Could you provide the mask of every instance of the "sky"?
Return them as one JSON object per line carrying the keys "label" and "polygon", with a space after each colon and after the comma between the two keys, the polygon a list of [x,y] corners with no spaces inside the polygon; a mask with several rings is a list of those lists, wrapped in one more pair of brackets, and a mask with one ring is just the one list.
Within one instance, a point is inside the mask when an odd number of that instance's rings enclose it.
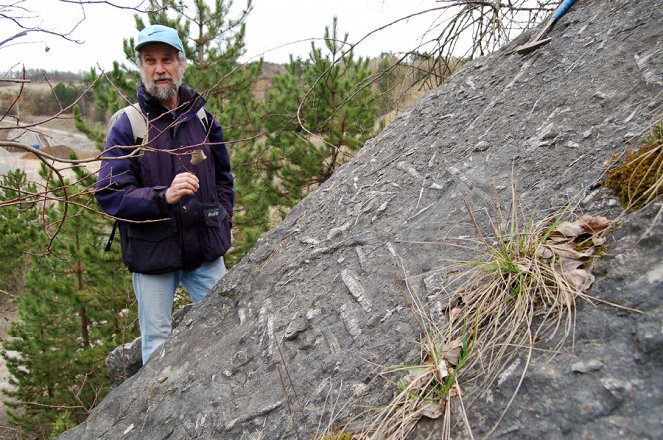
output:
{"label": "sky", "polygon": [[[22,8],[22,23],[61,33],[68,33],[73,41],[43,33],[32,33],[0,46],[0,76],[10,69],[33,68],[79,72],[87,71],[92,67],[100,67],[105,70],[112,68],[112,61],[125,61],[122,46],[123,38],[137,35],[132,9],[111,7],[107,3],[126,7],[135,5],[142,0],[81,0],[85,5],[66,3],[56,0],[17,0]],[[325,26],[331,25],[333,16],[337,16],[339,34],[349,33],[349,42],[356,42],[370,32],[395,20],[440,5],[434,0],[253,0],[253,10],[248,17],[245,41],[247,52],[241,61],[249,61],[263,56],[266,61],[286,63],[289,53],[306,59],[310,50],[310,38],[323,38]],[[428,13],[404,21],[379,32],[359,44],[354,53],[361,56],[377,56],[384,52],[403,52],[417,46],[423,32],[440,13]],[[13,35],[19,30],[6,20],[0,20],[0,42]],[[233,9],[239,12],[245,5],[245,0],[234,0]],[[318,40],[317,45],[321,47],[323,43]]]}

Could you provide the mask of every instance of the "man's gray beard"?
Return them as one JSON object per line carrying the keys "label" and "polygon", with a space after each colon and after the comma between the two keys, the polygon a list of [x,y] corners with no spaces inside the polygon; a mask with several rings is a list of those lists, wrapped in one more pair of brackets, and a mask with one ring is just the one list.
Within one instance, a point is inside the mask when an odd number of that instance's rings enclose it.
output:
{"label": "man's gray beard", "polygon": [[158,85],[153,81],[146,76],[143,70],[141,70],[141,79],[145,87],[146,91],[160,101],[169,101],[173,97],[177,95],[179,88],[182,83],[182,80],[174,80],[166,86]]}

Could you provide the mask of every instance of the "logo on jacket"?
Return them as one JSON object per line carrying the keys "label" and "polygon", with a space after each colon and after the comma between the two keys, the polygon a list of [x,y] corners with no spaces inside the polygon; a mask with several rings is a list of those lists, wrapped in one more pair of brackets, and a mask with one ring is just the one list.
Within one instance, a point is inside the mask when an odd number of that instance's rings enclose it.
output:
{"label": "logo on jacket", "polygon": [[219,215],[219,211],[217,210],[211,210],[207,212],[207,217],[217,217]]}

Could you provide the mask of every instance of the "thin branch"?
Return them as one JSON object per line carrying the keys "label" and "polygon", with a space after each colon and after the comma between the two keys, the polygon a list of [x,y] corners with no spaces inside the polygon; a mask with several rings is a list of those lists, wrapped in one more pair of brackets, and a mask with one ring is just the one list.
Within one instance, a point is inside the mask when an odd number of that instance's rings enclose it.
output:
{"label": "thin branch", "polygon": [[4,78],[0,78],[0,82],[13,83],[17,83],[22,84],[27,83],[31,83],[31,80],[27,79],[18,79]]}

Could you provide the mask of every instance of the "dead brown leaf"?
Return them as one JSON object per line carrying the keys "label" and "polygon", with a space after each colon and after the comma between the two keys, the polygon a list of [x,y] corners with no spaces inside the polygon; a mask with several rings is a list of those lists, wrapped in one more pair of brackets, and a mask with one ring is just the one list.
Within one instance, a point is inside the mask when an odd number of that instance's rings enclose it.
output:
{"label": "dead brown leaf", "polygon": [[419,411],[421,415],[430,419],[436,419],[443,415],[445,407],[445,399],[441,399],[437,402],[430,402],[423,405]]}
{"label": "dead brown leaf", "polygon": [[584,231],[581,225],[576,224],[576,222],[572,223],[567,221],[563,221],[556,227],[551,235],[557,236],[560,234],[568,238],[574,238],[583,233]]}
{"label": "dead brown leaf", "polygon": [[580,261],[576,259],[571,258],[561,257],[559,263],[561,267],[560,270],[562,272],[566,272],[574,270],[579,268],[585,263],[582,261]]}
{"label": "dead brown leaf", "polygon": [[447,377],[448,377],[449,373],[447,367],[447,363],[444,359],[440,359],[440,361],[437,367],[439,375],[439,379],[441,380]]}
{"label": "dead brown leaf", "polygon": [[585,234],[589,234],[594,236],[603,232],[610,226],[611,222],[606,217],[596,216],[585,214],[573,222],[564,221],[557,225],[550,235],[549,240],[557,243],[567,241],[571,241]]}
{"label": "dead brown leaf", "polygon": [[591,273],[586,270],[582,269],[575,269],[568,271],[564,271],[562,274],[566,280],[578,289],[578,290],[583,291],[587,290],[592,285],[595,280],[595,278]]}
{"label": "dead brown leaf", "polygon": [[547,246],[545,245],[540,245],[536,248],[535,253],[535,255],[541,258],[545,259],[549,259],[553,257],[554,255],[553,251]]}
{"label": "dead brown leaf", "polygon": [[456,339],[444,345],[441,354],[443,359],[453,366],[457,366],[462,349],[462,342],[460,339]]}
{"label": "dead brown leaf", "polygon": [[595,235],[602,232],[610,226],[611,221],[605,217],[599,216],[592,216],[588,214],[585,214],[575,221],[579,225],[587,232]]}
{"label": "dead brown leaf", "polygon": [[605,244],[606,242],[606,238],[604,237],[600,237],[592,236],[592,242],[594,245],[595,246],[601,246]]}
{"label": "dead brown leaf", "polygon": [[551,244],[547,247],[555,254],[561,257],[570,259],[581,260],[586,259],[592,255],[586,252],[581,252],[577,250],[574,243],[560,243],[558,244]]}
{"label": "dead brown leaf", "polygon": [[462,311],[460,308],[456,307],[454,307],[450,312],[450,322],[452,322],[460,315]]}

